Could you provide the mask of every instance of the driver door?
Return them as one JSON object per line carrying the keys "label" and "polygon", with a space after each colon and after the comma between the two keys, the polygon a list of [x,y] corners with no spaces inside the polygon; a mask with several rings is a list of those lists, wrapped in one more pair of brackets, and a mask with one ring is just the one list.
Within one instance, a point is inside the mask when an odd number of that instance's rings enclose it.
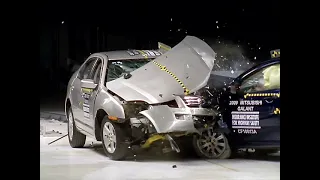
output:
{"label": "driver door", "polygon": [[90,120],[90,111],[89,113],[90,105],[90,100],[93,90],[88,90],[87,88],[83,88],[81,85],[81,81],[84,80],[93,80],[94,76],[94,69],[97,63],[97,59],[98,58],[94,57],[88,60],[88,61],[80,72],[79,75],[79,81],[80,81],[78,85],[79,93],[77,93],[78,104],[79,106],[79,111],[77,114],[78,119],[80,120],[79,123],[80,128],[88,133],[92,134],[93,130],[93,128],[92,124]]}
{"label": "driver door", "polygon": [[77,76],[72,84],[71,90],[72,92],[72,98],[71,96],[73,107],[73,114],[76,121],[77,126],[81,126],[82,129],[82,127],[84,119],[83,118],[83,111],[82,107],[83,99],[81,84],[81,80],[87,78],[91,70],[90,70],[93,66],[96,60],[96,58],[94,57],[89,59],[81,66],[81,67]]}
{"label": "driver door", "polygon": [[102,67],[102,61],[99,57],[93,68],[91,74],[90,79],[92,79],[97,86],[96,88],[91,90],[91,91],[84,100],[86,101],[86,107],[84,107],[84,113],[82,113],[86,116],[85,119],[87,120],[87,124],[91,127],[92,127],[92,131],[93,133],[94,121],[94,112],[95,108],[94,107],[96,99],[97,96],[100,90],[99,86],[101,77]]}
{"label": "driver door", "polygon": [[236,94],[232,95],[229,102],[230,118],[234,142],[239,145],[246,145],[263,143],[275,141],[280,141],[280,76],[280,64],[276,63],[259,69],[239,80],[240,86]]}

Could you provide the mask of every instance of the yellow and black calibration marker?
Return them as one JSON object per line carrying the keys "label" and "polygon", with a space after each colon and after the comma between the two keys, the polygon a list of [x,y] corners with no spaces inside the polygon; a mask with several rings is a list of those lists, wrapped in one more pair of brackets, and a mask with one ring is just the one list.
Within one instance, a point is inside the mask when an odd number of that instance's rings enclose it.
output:
{"label": "yellow and black calibration marker", "polygon": [[275,96],[280,98],[280,93],[248,93],[244,95],[244,98],[251,97],[274,97]]}
{"label": "yellow and black calibration marker", "polygon": [[147,59],[148,59],[148,55],[143,51],[139,50],[137,50],[140,54],[141,52],[141,55],[145,57]]}
{"label": "yellow and black calibration marker", "polygon": [[166,72],[172,76],[180,85],[184,90],[184,94],[187,95],[191,92],[188,90],[188,89],[180,79],[179,81],[179,78],[170,71],[164,66],[163,66],[155,61],[151,61],[156,65],[162,70]]}
{"label": "yellow and black calibration marker", "polygon": [[270,51],[271,57],[272,58],[280,58],[280,49],[278,49]]}
{"label": "yellow and black calibration marker", "polygon": [[[160,64],[153,60],[152,62],[162,70],[166,72],[174,78],[180,85],[184,90],[184,94],[187,95],[191,92],[190,91],[179,78],[170,71],[164,66]],[[147,54],[142,51],[138,50],[142,55],[143,56],[146,58],[148,58]]]}
{"label": "yellow and black calibration marker", "polygon": [[274,111],[274,114],[280,114],[280,108],[276,108]]}
{"label": "yellow and black calibration marker", "polygon": [[158,48],[160,49],[164,49],[164,50],[168,51],[172,48],[171,47],[163,43],[159,42],[158,43]]}

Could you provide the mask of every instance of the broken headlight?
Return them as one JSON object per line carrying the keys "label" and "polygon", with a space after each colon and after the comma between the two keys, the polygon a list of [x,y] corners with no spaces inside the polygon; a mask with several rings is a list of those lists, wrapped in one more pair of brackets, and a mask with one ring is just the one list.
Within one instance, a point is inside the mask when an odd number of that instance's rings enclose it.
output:
{"label": "broken headlight", "polygon": [[139,115],[139,112],[146,110],[149,108],[149,104],[145,102],[141,101],[128,101],[123,104],[123,106],[124,110],[126,119],[128,119],[136,117]]}
{"label": "broken headlight", "polygon": [[156,131],[153,125],[147,118],[140,114],[139,115],[140,112],[151,108],[152,106],[151,107],[148,103],[141,101],[127,101],[122,104],[122,105],[124,109],[126,119],[129,119],[132,131],[132,136],[137,139],[139,139],[143,138],[145,134],[151,133],[155,133]]}

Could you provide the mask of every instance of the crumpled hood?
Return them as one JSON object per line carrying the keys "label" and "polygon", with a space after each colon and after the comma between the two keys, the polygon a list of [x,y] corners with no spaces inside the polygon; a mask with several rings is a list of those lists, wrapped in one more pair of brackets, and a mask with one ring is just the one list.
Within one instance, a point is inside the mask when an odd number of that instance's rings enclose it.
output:
{"label": "crumpled hood", "polygon": [[203,41],[194,36],[187,36],[178,44],[170,50],[143,66],[130,73],[133,75],[128,80],[122,77],[107,83],[107,88],[122,98],[127,101],[143,101],[152,104],[162,103],[173,100],[175,95],[180,95],[192,93],[198,90],[206,85],[213,67],[216,53],[212,49],[212,48]]}

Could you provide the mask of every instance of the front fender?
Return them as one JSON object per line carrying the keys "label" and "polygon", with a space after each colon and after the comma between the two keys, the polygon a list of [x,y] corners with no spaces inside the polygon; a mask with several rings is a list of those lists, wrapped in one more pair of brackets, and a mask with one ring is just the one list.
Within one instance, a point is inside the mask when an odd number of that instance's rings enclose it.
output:
{"label": "front fender", "polygon": [[121,104],[121,101],[116,97],[107,92],[107,90],[103,88],[98,94],[96,98],[95,104],[94,117],[96,117],[97,112],[99,109],[103,109],[109,116],[113,116],[124,120],[125,116],[124,110]]}

